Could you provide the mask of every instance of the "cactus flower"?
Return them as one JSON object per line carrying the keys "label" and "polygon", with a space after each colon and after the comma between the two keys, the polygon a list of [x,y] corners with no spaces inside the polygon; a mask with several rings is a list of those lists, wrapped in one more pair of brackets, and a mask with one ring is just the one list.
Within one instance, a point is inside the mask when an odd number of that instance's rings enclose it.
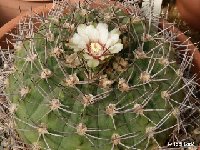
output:
{"label": "cactus flower", "polygon": [[108,25],[104,23],[98,23],[96,27],[94,25],[90,25],[88,26],[84,24],[80,24],[77,28],[77,33],[74,34],[71,40],[71,46],[77,53],[77,51],[81,51],[83,52],[83,56],[87,61],[88,66],[93,68],[94,67],[98,66],[100,62],[101,61],[110,56],[113,54],[117,53],[123,49],[123,44],[121,44],[121,42],[119,38],[120,33],[118,29],[116,28],[109,32],[108,29]]}

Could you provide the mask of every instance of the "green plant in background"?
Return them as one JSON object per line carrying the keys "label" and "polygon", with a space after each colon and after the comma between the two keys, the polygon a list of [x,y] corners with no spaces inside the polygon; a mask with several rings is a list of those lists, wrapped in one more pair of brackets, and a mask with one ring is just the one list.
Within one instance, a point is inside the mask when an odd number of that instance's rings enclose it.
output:
{"label": "green plant in background", "polygon": [[[90,4],[85,3],[78,7],[71,6],[65,2],[58,2],[50,12],[47,18],[37,16],[41,24],[37,32],[34,32],[34,24],[31,19],[21,27],[15,46],[14,67],[8,78],[6,85],[5,92],[11,104],[9,109],[15,123],[15,127],[20,137],[34,149],[85,150],[102,149],[106,150],[113,149],[156,149],[166,146],[172,132],[174,128],[179,128],[181,124],[180,118],[180,114],[185,105],[185,101],[191,92],[185,93],[185,89],[191,85],[193,80],[184,83],[183,73],[185,68],[190,65],[188,61],[183,61],[180,65],[176,63],[177,58],[175,50],[172,47],[172,37],[163,30],[158,33],[158,29],[152,18],[145,18],[137,5],[130,6],[126,6],[111,4],[107,5],[103,0],[102,4],[107,7],[98,7],[92,8]],[[65,13],[64,8],[70,9],[70,13]]]}

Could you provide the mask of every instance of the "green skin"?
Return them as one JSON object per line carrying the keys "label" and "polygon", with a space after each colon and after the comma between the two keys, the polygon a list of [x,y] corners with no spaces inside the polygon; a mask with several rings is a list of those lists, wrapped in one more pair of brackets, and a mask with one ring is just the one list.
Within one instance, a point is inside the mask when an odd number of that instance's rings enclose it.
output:
{"label": "green skin", "polygon": [[[176,98],[173,94],[170,100],[162,99],[161,92],[171,89],[170,86],[180,78],[175,71],[179,68],[175,62],[166,67],[159,63],[159,58],[166,57],[171,62],[175,60],[175,53],[168,43],[159,40],[141,41],[141,38],[136,38],[141,36],[145,31],[142,25],[143,21],[136,23],[130,23],[130,16],[120,11],[115,10],[117,15],[125,17],[122,19],[116,18],[111,21],[105,21],[102,14],[100,12],[98,20],[105,22],[109,25],[109,30],[114,29],[114,23],[120,22],[120,25],[127,25],[129,31],[119,37],[126,37],[129,43],[119,54],[114,55],[127,59],[129,64],[127,70],[123,72],[118,72],[114,70],[108,72],[107,68],[112,69],[112,62],[115,61],[115,57],[111,56],[99,65],[97,68],[91,69],[84,65],[73,69],[64,65],[64,58],[56,58],[50,55],[51,50],[60,43],[64,51],[64,55],[73,53],[73,50],[66,46],[66,41],[74,34],[61,27],[65,19],[71,20],[73,15],[69,14],[61,18],[58,24],[51,22],[51,31],[54,35],[56,40],[47,43],[44,35],[48,30],[49,23],[42,24],[40,30],[35,36],[34,40],[35,52],[39,55],[32,65],[25,60],[31,44],[28,40],[24,41],[22,49],[16,51],[16,58],[14,64],[16,67],[16,71],[10,75],[8,84],[6,91],[9,96],[10,101],[18,106],[14,115],[16,123],[16,128],[20,136],[26,143],[31,144],[38,142],[42,149],[48,147],[54,150],[73,150],[77,149],[84,150],[88,150],[101,149],[108,150],[112,148],[120,150],[126,149],[125,145],[132,148],[143,149],[151,149],[157,147],[158,142],[160,146],[164,146],[169,138],[173,128],[169,128],[177,124],[177,118],[172,114],[165,120],[163,124],[156,129],[152,137],[145,132],[148,127],[154,127],[169,113],[173,111],[173,108],[178,108],[184,96],[183,89],[176,93]],[[80,81],[88,81],[85,72],[92,71],[98,78],[94,82],[81,85],[76,85],[76,87],[69,87],[64,84],[65,76],[63,71],[67,74],[77,73]],[[96,95],[111,90],[107,96],[85,107],[81,101],[82,98],[80,93]],[[153,58],[157,58],[150,74],[151,76],[156,73],[159,72],[148,84],[143,84],[140,78],[140,74],[148,68],[148,64],[153,65]],[[109,90],[104,90],[98,85],[99,81],[99,72],[107,75],[109,79],[115,81]],[[97,10],[85,16],[80,16],[77,9],[72,23],[83,23],[91,21],[99,10]],[[129,86],[139,85],[125,92],[121,92],[118,88],[118,84],[119,78],[129,79]],[[140,59],[136,59],[133,52],[139,45],[143,45],[143,49],[147,54],[148,58]],[[113,118],[106,113],[106,107],[110,104],[117,104],[116,107],[121,108],[120,113],[115,114]],[[144,100],[149,101],[144,105],[144,109],[152,109],[154,110],[142,112],[144,115],[138,114],[133,111],[134,104],[144,104]],[[51,110],[49,104],[53,98],[59,99],[63,109]],[[88,130],[93,129],[96,131],[88,131],[83,135],[78,134],[76,128],[79,123],[85,124]],[[46,79],[41,79],[40,76],[42,70],[42,66],[52,71],[52,76]],[[120,143],[114,145],[111,136],[116,133],[122,136]],[[19,90],[24,86],[28,86],[30,90],[26,96],[21,97]],[[46,125],[48,133],[39,135],[38,128],[42,123]],[[182,86],[181,81],[178,81],[173,87],[172,93]],[[154,79],[167,79],[164,81],[151,81]],[[47,50],[47,56],[45,60],[45,47]],[[97,137],[92,139],[88,134]],[[162,111],[157,111],[154,109],[165,109]],[[79,57],[84,61],[80,52]],[[156,46],[161,42],[163,46]],[[74,114],[64,111],[65,110],[73,112]],[[116,129],[114,128],[113,119],[115,123]],[[105,12],[111,11],[106,9]],[[148,52],[153,48],[152,52]],[[151,28],[146,26],[146,29]],[[131,111],[124,111],[129,109]],[[61,65],[63,70],[59,66]]]}

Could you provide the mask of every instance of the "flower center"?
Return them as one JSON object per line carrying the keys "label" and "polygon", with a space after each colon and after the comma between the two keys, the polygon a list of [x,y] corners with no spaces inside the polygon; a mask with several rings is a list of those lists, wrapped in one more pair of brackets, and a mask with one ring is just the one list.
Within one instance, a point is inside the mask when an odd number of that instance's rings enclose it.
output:
{"label": "flower center", "polygon": [[102,49],[102,46],[98,43],[92,43],[90,44],[91,50],[91,51],[95,53],[99,53]]}

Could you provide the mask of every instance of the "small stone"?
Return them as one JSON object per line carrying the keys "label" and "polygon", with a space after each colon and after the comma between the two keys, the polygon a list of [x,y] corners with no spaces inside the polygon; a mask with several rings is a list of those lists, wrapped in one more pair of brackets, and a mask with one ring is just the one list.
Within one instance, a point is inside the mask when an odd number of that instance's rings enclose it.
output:
{"label": "small stone", "polygon": [[79,123],[76,128],[76,130],[77,134],[82,136],[86,134],[87,130],[87,128],[83,123]]}
{"label": "small stone", "polygon": [[43,69],[43,70],[40,77],[42,78],[40,79],[46,79],[52,76],[52,72],[48,69]]}

